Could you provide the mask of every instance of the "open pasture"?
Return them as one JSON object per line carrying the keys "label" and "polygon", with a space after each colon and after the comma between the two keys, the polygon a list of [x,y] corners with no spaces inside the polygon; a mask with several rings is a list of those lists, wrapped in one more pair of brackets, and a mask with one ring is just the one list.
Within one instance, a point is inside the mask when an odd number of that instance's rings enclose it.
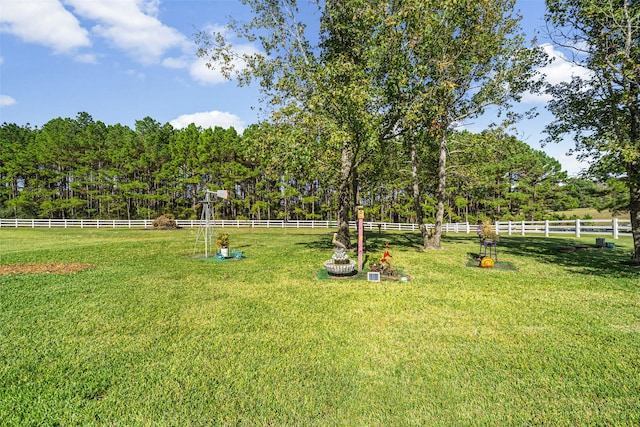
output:
{"label": "open pasture", "polygon": [[[594,249],[594,238],[503,237],[498,248],[500,260],[514,264],[515,272],[466,267],[479,250],[476,235],[449,235],[444,238],[445,251],[420,252],[418,233],[368,233],[369,260],[379,257],[389,242],[393,265],[410,274],[412,281],[318,280],[317,272],[332,253],[331,230],[230,230],[232,247],[244,252],[244,260],[207,262],[192,257],[197,230],[156,231],[109,229],[4,229],[0,230],[0,265],[57,263],[90,267],[70,274],[18,273],[0,275],[0,419],[3,425],[250,425],[448,426],[453,425],[592,425],[637,426],[640,420],[640,270],[627,264],[632,243],[628,237],[615,241],[615,249]],[[593,248],[564,254],[555,248],[580,243]]]}

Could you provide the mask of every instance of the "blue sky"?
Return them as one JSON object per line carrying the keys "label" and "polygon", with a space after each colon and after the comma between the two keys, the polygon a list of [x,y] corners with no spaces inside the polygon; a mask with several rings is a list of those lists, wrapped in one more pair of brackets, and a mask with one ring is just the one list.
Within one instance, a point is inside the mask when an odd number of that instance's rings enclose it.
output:
{"label": "blue sky", "polygon": [[[193,122],[201,126],[233,126],[240,131],[258,120],[259,94],[255,88],[239,87],[203,65],[195,55],[194,32],[223,26],[231,15],[240,20],[249,18],[239,0],[0,0],[0,123],[6,122],[39,127],[55,117],[75,117],[78,112],[87,112],[96,120],[109,124],[119,123],[133,127],[136,121],[148,116],[162,123],[169,122],[175,127],[183,127]],[[526,97],[521,108],[536,106],[542,111],[538,118],[519,123],[515,135],[539,150],[543,127],[554,118],[544,111],[545,99]],[[517,5],[523,16],[522,26],[529,37],[536,35],[540,44],[549,43],[544,34],[544,0],[518,0]],[[543,71],[553,83],[566,80],[576,71],[551,45],[546,45],[547,51],[558,59]],[[581,168],[576,159],[565,155],[572,143],[548,145],[544,150],[560,161],[570,174],[576,174]],[[464,125],[468,130],[481,131],[492,118],[490,111],[484,118]],[[239,49],[255,49],[248,44]]]}

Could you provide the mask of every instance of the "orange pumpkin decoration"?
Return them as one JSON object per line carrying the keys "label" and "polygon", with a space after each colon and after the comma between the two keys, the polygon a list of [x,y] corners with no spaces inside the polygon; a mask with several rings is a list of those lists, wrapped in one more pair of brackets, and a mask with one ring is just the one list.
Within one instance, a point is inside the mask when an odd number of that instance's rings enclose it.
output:
{"label": "orange pumpkin decoration", "polygon": [[480,262],[480,267],[483,268],[493,268],[495,264],[494,260],[492,258],[488,257],[483,257]]}

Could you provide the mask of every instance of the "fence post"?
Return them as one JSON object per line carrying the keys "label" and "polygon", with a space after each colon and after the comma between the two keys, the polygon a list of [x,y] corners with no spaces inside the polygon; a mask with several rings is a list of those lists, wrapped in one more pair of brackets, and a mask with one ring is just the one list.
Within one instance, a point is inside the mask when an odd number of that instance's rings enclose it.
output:
{"label": "fence post", "polygon": [[618,220],[617,218],[613,218],[612,223],[613,221],[613,237],[614,239],[618,239],[619,238],[618,225]]}
{"label": "fence post", "polygon": [[525,221],[523,221],[525,220],[521,221],[521,236],[525,236],[526,234],[525,230],[526,224],[525,226]]}
{"label": "fence post", "polygon": [[549,220],[545,220],[545,237],[549,237]]}
{"label": "fence post", "polygon": [[581,236],[580,223],[580,219],[576,219],[575,228],[576,226],[575,233],[575,237],[580,238]]}

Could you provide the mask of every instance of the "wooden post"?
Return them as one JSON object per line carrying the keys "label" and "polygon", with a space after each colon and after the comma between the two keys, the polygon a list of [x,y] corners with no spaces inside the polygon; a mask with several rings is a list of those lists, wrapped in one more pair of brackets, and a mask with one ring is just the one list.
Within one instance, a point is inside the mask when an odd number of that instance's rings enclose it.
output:
{"label": "wooden post", "polygon": [[358,271],[361,271],[363,266],[363,247],[364,239],[363,232],[364,234],[363,226],[364,214],[364,210],[363,206],[357,206],[358,231]]}

